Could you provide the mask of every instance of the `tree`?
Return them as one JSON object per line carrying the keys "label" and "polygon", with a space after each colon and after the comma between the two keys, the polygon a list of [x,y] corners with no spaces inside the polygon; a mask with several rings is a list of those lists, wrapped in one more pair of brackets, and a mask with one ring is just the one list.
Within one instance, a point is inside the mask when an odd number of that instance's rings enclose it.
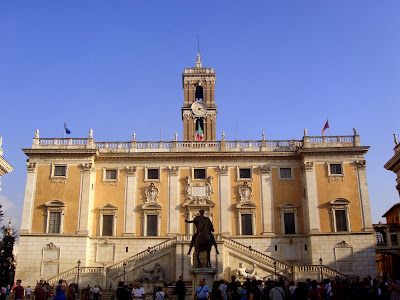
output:
{"label": "tree", "polygon": [[3,237],[0,243],[0,282],[1,286],[5,286],[11,283],[10,280],[13,279],[13,275],[15,270],[13,250],[14,246],[16,233],[11,227],[11,220],[7,226],[2,226],[1,230],[3,234]]}

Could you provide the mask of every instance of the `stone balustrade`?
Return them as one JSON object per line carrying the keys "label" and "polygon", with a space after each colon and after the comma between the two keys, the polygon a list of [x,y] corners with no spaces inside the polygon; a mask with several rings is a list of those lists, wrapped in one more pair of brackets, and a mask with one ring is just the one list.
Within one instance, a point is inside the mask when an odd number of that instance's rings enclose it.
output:
{"label": "stone balustrade", "polygon": [[295,152],[300,148],[318,148],[341,147],[356,147],[361,146],[360,140],[358,135],[352,136],[324,136],[320,137],[308,136],[304,136],[302,140],[280,140],[272,141],[268,140],[254,141],[160,141],[156,142],[150,141],[138,142],[134,141],[122,142],[96,142],[91,138],[34,138],[33,141],[32,149],[63,149],[67,150],[80,149],[90,149],[97,150],[101,153],[114,152],[120,153],[141,152],[238,152]]}

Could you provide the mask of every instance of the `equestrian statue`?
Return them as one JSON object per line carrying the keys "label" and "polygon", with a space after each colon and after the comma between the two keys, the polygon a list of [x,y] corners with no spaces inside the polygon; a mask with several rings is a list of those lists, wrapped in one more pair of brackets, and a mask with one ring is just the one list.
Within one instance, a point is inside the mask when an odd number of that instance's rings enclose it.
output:
{"label": "equestrian statue", "polygon": [[216,242],[213,234],[214,230],[213,225],[211,221],[208,217],[204,216],[204,210],[202,209],[199,211],[200,215],[195,217],[192,221],[186,220],[184,222],[190,223],[194,223],[196,227],[197,231],[192,237],[188,254],[189,256],[194,245],[196,253],[197,266],[201,268],[202,264],[199,258],[200,252],[207,252],[207,267],[211,268],[210,258],[210,254],[212,246],[215,245],[216,253],[219,254]]}

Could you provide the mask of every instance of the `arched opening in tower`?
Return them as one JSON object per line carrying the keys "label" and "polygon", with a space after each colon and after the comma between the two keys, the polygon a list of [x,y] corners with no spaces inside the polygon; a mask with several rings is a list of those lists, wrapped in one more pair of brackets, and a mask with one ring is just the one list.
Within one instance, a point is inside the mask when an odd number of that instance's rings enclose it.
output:
{"label": "arched opening in tower", "polygon": [[196,89],[195,95],[196,101],[203,101],[203,87],[201,86],[197,86]]}
{"label": "arched opening in tower", "polygon": [[202,119],[196,119],[196,134],[195,136],[197,141],[201,141],[204,140],[204,120]]}

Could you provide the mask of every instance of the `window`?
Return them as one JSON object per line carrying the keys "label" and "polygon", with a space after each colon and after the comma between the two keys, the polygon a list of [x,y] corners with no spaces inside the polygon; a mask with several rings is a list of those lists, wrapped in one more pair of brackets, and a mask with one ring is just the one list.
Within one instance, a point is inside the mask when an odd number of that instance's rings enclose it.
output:
{"label": "window", "polygon": [[346,232],[350,231],[349,214],[349,206],[350,202],[346,199],[340,198],[330,201],[331,208],[332,228],[333,232]]}
{"label": "window", "polygon": [[237,181],[245,180],[246,181],[252,181],[253,179],[252,180],[253,171],[251,166],[249,167],[236,167],[236,171]]}
{"label": "window", "polygon": [[110,204],[105,205],[98,208],[99,212],[99,235],[104,236],[114,236],[116,235],[117,213],[118,208]]}
{"label": "window", "polygon": [[281,234],[297,234],[298,232],[298,206],[295,204],[291,203],[287,203],[279,206],[280,214],[280,230]]}
{"label": "window", "polygon": [[108,185],[117,185],[118,183],[119,172],[118,168],[103,168],[103,181],[108,181],[112,183],[105,183]]}
{"label": "window", "polygon": [[157,236],[157,228],[158,228],[157,224],[158,216],[156,215],[147,215],[147,236]]}
{"label": "window", "polygon": [[295,222],[294,213],[284,213],[284,218],[285,234],[295,234]]}
{"label": "window", "polygon": [[347,225],[346,210],[338,209],[336,210],[335,210],[336,228],[336,232],[347,231],[348,231]]}
{"label": "window", "polygon": [[49,212],[49,216],[48,229],[47,233],[60,233],[61,223],[61,212]]}
{"label": "window", "polygon": [[117,170],[106,170],[106,180],[117,180]]}
{"label": "window", "polygon": [[240,179],[251,179],[251,169],[249,168],[241,168],[240,167],[239,172]]}
{"label": "window", "polygon": [[251,235],[253,234],[252,225],[252,214],[241,214],[241,220],[242,230],[241,234],[244,235]]}
{"label": "window", "polygon": [[60,166],[62,165],[57,165],[55,166],[54,167],[54,177],[65,177],[66,175],[66,166],[64,165]]}
{"label": "window", "polygon": [[202,168],[203,169],[194,169],[193,171],[194,179],[206,179],[206,169]]}
{"label": "window", "polygon": [[331,176],[332,175],[342,175],[343,173],[342,169],[342,165],[340,164],[329,164],[329,168]]}
{"label": "window", "polygon": [[389,236],[391,236],[391,240],[392,246],[397,246],[398,244],[398,240],[397,233],[392,234]]}
{"label": "window", "polygon": [[146,166],[145,171],[145,181],[159,181],[160,179],[160,168],[154,168],[156,167],[148,168]]}
{"label": "window", "polygon": [[67,177],[67,165],[65,164],[51,164],[51,178],[55,178],[56,181],[54,182],[61,182],[58,180],[62,179],[66,179]]}
{"label": "window", "polygon": [[46,208],[45,229],[45,233],[58,234],[64,233],[63,232],[63,224],[65,205],[62,201],[56,200],[51,200],[44,204]]}
{"label": "window", "polygon": [[112,236],[113,228],[113,215],[103,215],[102,233],[102,236]]}
{"label": "window", "polygon": [[385,239],[383,234],[380,232],[376,232],[376,240],[378,245],[386,245]]}
{"label": "window", "polygon": [[280,179],[292,179],[292,169],[290,168],[279,168],[279,173]]}

